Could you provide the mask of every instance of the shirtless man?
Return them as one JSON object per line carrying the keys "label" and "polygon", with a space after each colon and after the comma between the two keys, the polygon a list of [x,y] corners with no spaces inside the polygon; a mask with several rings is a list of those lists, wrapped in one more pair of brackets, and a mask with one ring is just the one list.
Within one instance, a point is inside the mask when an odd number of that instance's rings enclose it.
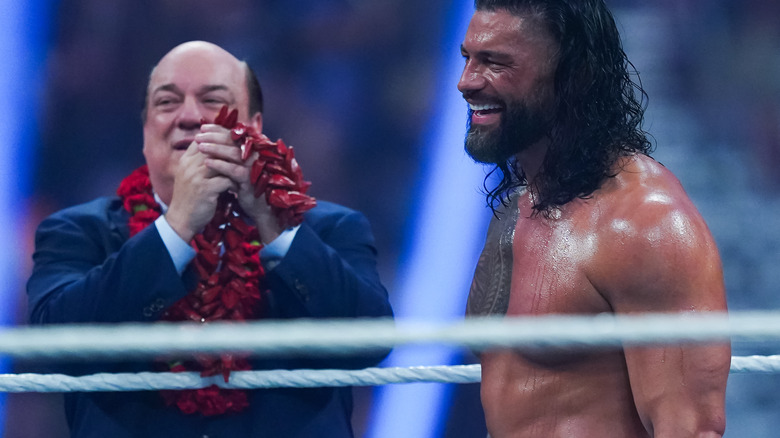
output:
{"label": "shirtless man", "polygon": [[[497,209],[473,281],[467,309],[468,315],[523,315],[727,311],[722,270],[717,248],[707,226],[677,180],[668,170],[648,156],[651,146],[641,128],[643,90],[630,81],[626,59],[613,18],[601,0],[479,0],[461,48],[466,63],[458,87],[469,105],[470,121],[465,150],[478,162],[496,164],[504,178],[488,196],[488,202]],[[685,345],[617,349],[536,351],[493,350],[482,352],[482,402],[491,438],[558,438],[721,437],[725,428],[725,391],[730,359],[730,345]]]}

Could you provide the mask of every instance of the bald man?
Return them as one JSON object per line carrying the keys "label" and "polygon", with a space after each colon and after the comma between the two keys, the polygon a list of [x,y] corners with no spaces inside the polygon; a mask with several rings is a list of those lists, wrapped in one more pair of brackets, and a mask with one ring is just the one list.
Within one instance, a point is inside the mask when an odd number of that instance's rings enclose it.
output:
{"label": "bald man", "polygon": [[[371,228],[363,214],[319,199],[316,207],[305,213],[302,225],[284,230],[263,196],[255,197],[249,178],[250,159],[245,163],[227,128],[201,122],[214,119],[224,104],[239,111],[240,122],[262,131],[262,90],[249,66],[221,48],[208,42],[194,41],[175,47],[160,60],[150,75],[143,115],[143,152],[149,174],[137,169],[125,182],[147,187],[160,209],[159,218],[145,216],[146,209],[129,208],[119,196],[107,196],[56,213],[43,221],[36,234],[33,272],[27,284],[31,324],[150,322],[159,321],[174,304],[192,292],[199,277],[191,262],[196,254],[190,242],[213,218],[221,192],[233,192],[249,224],[255,225],[264,244],[259,257],[265,270],[257,308],[252,312],[265,318],[313,318],[390,317],[393,313],[376,269],[376,252]],[[351,388],[317,388],[313,389],[277,389],[248,391],[245,405],[227,397],[222,409],[193,410],[184,400],[155,392],[71,393],[65,396],[66,414],[72,437],[148,437],[353,437]],[[378,364],[384,353],[344,359],[312,358],[253,360],[251,369],[330,368],[361,368]],[[159,371],[159,363],[125,362],[74,364],[66,372],[74,374]]]}

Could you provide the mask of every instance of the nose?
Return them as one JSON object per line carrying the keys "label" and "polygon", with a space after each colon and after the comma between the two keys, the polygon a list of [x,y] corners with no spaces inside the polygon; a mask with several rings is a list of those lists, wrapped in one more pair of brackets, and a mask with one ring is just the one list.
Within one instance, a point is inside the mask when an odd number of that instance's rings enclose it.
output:
{"label": "nose", "polygon": [[468,60],[465,66],[457,86],[458,90],[465,95],[466,95],[472,92],[480,90],[485,87],[486,81],[480,71],[474,64],[473,60]]}
{"label": "nose", "polygon": [[191,97],[185,97],[184,101],[180,109],[177,120],[177,124],[180,129],[187,130],[196,130],[200,128],[202,118],[203,120],[204,115],[196,99]]}

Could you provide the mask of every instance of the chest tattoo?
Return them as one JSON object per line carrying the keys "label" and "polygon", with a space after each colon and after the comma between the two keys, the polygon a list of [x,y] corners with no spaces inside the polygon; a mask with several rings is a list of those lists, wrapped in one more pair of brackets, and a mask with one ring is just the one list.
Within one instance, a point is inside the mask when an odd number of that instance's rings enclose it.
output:
{"label": "chest tattoo", "polygon": [[485,244],[477,264],[470,289],[466,312],[467,316],[505,315],[507,311],[509,302],[513,260],[512,252],[515,228],[518,216],[517,195],[512,195],[509,200],[508,206],[503,208],[498,215],[493,217],[489,225]]}

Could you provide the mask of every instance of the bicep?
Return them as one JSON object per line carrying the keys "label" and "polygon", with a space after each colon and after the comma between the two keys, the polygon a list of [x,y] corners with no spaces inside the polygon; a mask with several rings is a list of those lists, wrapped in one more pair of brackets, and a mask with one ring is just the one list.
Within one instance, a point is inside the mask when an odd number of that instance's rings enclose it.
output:
{"label": "bicep", "polygon": [[[722,270],[717,248],[706,226],[698,216],[681,218],[671,214],[661,218],[656,225],[636,234],[630,244],[614,250],[611,255],[601,289],[615,312],[619,314],[653,313],[714,312],[727,311]],[[650,347],[626,347],[625,354],[632,392],[638,412],[646,428],[657,436],[693,436],[704,431],[717,431],[721,429],[725,388],[730,362],[730,348],[728,344],[670,344]]]}

